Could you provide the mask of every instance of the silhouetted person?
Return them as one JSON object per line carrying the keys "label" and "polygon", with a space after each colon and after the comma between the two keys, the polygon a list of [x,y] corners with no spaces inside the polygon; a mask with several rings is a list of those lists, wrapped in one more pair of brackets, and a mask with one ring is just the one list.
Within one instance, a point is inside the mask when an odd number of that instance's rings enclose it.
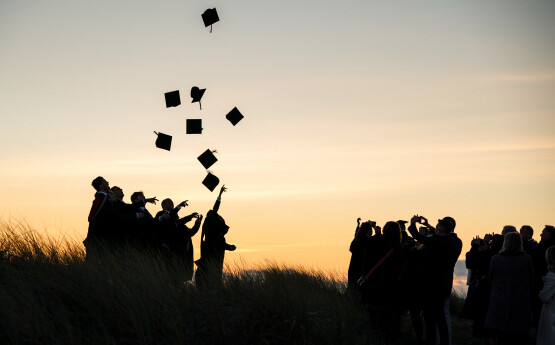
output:
{"label": "silhouetted person", "polygon": [[532,253],[534,249],[537,245],[538,244],[533,238],[533,234],[534,232],[532,227],[528,225],[523,225],[520,230],[520,234],[522,238],[523,242],[523,246],[524,252],[530,255],[532,255]]}
{"label": "silhouetted person", "polygon": [[202,228],[201,241],[201,258],[196,261],[198,268],[195,277],[196,283],[201,287],[211,286],[210,282],[215,286],[222,284],[223,265],[226,250],[233,251],[236,249],[236,245],[231,245],[226,242],[225,236],[228,232],[229,228],[224,219],[218,212],[221,204],[221,195],[227,190],[224,185],[221,190],[212,210],[208,211]]}
{"label": "silhouetted person", "polygon": [[401,268],[401,229],[397,222],[390,221],[385,224],[382,236],[380,227],[375,227],[376,235],[369,237],[369,233],[362,233],[358,237],[359,241],[366,250],[366,258],[363,269],[364,276],[360,282],[362,290],[362,303],[370,314],[372,326],[383,333],[386,342],[391,342],[398,337],[400,324],[400,297],[399,280]]}
{"label": "silhouetted person", "polygon": [[[143,191],[133,192],[130,198],[133,205],[135,205],[135,212],[139,212],[143,214],[143,217],[138,222],[131,235],[131,243],[143,249],[148,248],[154,240],[156,224],[154,218],[148,210],[145,203],[148,202],[145,197]],[[151,203],[155,204],[156,198],[150,198],[155,200]]]}
{"label": "silhouetted person", "polygon": [[115,211],[110,196],[107,194],[110,192],[109,183],[103,177],[99,176],[92,181],[92,187],[96,190],[95,197],[88,218],[89,225],[87,237],[83,242],[86,248],[88,258],[93,255],[96,255],[100,246],[107,246],[112,234],[113,224],[115,217]]}
{"label": "silhouetted person", "polygon": [[439,332],[440,345],[448,345],[449,341],[448,327],[444,311],[445,303],[445,299],[449,297],[452,289],[454,264],[453,261],[454,254],[453,241],[449,239],[448,234],[452,232],[453,226],[452,222],[444,219],[440,219],[435,229],[435,235],[428,237],[424,236],[417,232],[416,223],[424,221],[427,225],[427,221],[424,217],[414,216],[409,227],[410,234],[417,240],[425,245],[428,253],[424,272],[425,293],[424,296],[425,302],[424,311],[424,315],[426,327],[426,340],[427,344],[436,345],[436,326]]}
{"label": "silhouetted person", "polygon": [[[423,309],[424,305],[422,297],[425,293],[424,289],[423,274],[427,251],[425,246],[409,237],[403,244],[402,254],[403,266],[400,280],[401,290],[401,295],[403,306],[408,309],[416,336],[419,345],[424,343]],[[427,228],[421,227],[419,231],[422,235],[426,235]]]}
{"label": "silhouetted person", "polygon": [[143,199],[133,204],[128,204],[123,201],[124,194],[122,189],[116,185],[111,188],[111,196],[114,207],[119,216],[114,226],[114,231],[113,238],[120,246],[126,244],[129,240],[139,223],[144,217],[144,213],[141,209],[145,209],[144,207],[147,202],[155,204],[157,200],[154,196],[154,198]]}
{"label": "silhouetted person", "polygon": [[522,251],[522,240],[519,234],[514,231],[505,235],[503,247],[499,254],[492,257],[490,265],[489,277],[491,282],[491,293],[485,327],[491,330],[493,343],[508,344],[525,344],[527,337],[532,321],[532,311],[530,303],[530,287],[533,277],[532,258]]}
{"label": "silhouetted person", "polygon": [[492,236],[490,249],[491,248],[492,255],[497,255],[500,251],[502,248],[504,240],[504,236],[500,234],[493,234]]}
{"label": "silhouetted person", "polygon": [[547,275],[548,270],[545,258],[547,249],[555,244],[555,227],[546,224],[540,236],[541,239],[539,243],[532,251],[532,257],[534,269],[534,279],[531,291],[533,297],[532,302],[532,306],[534,315],[535,325],[537,325],[541,311],[542,302],[540,300],[538,296],[543,287],[543,277]]}
{"label": "silhouetted person", "polygon": [[473,337],[485,338],[486,334],[484,330],[485,323],[489,302],[490,287],[489,276],[489,269],[492,253],[487,242],[483,239],[477,237],[472,240],[470,251],[466,253],[466,266],[470,273],[468,281],[469,286],[463,310],[463,317],[474,320],[473,331]]}
{"label": "silhouetted person", "polygon": [[[191,280],[194,271],[193,260],[193,246],[191,238],[198,232],[203,217],[196,212],[182,218],[178,218],[178,213],[181,208],[187,206],[187,201],[184,201],[174,208],[173,202],[170,198],[162,200],[162,206],[163,210],[157,213],[156,217],[159,222],[158,229],[158,242],[163,249],[169,252],[168,258],[172,264],[176,263],[183,266],[185,270],[184,275],[184,280]],[[196,218],[193,228],[189,228],[185,225],[194,218]]]}
{"label": "silhouetted person", "polygon": [[548,266],[548,272],[544,279],[544,284],[542,289],[539,294],[539,297],[543,304],[539,321],[537,336],[537,345],[551,345],[555,344],[555,246],[551,246],[546,252],[546,259]]}
{"label": "silhouetted person", "polygon": [[502,230],[502,233],[500,233],[504,236],[509,233],[517,233],[517,228],[511,225],[505,225]]}
{"label": "silhouetted person", "polygon": [[356,238],[359,230],[360,230],[360,223],[361,219],[358,218],[354,237],[350,245],[349,251],[351,252],[351,257],[348,270],[348,291],[355,293],[354,292],[358,291],[357,281],[362,275],[362,266],[364,258],[364,249],[359,243]]}

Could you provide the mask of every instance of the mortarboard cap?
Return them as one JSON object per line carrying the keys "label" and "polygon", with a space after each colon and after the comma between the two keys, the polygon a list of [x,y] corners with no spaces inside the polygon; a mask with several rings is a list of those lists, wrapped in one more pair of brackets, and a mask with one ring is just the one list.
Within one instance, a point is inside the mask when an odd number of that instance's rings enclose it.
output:
{"label": "mortarboard cap", "polygon": [[226,115],[227,120],[229,120],[234,127],[239,121],[241,121],[244,117],[239,110],[235,107]]}
{"label": "mortarboard cap", "polygon": [[206,169],[210,168],[213,164],[217,162],[217,159],[214,154],[218,152],[216,150],[212,151],[208,149],[204,152],[204,153],[199,156],[198,159],[200,162],[205,168]]}
{"label": "mortarboard cap", "polygon": [[172,139],[172,136],[163,133],[153,132],[158,136],[155,143],[156,147],[170,151]]}
{"label": "mortarboard cap", "polygon": [[202,124],[202,119],[187,119],[186,122],[186,133],[189,134],[202,134],[202,129],[203,131]]}
{"label": "mortarboard cap", "polygon": [[179,90],[178,90],[170,92],[166,93],[165,94],[166,107],[168,108],[171,107],[175,107],[180,105],[181,104],[180,99]]}
{"label": "mortarboard cap", "polygon": [[[202,15],[202,17],[205,27],[211,26],[215,23],[219,21],[219,17],[215,8],[212,9],[207,9]],[[210,31],[211,33],[212,31],[212,27]]]}
{"label": "mortarboard cap", "polygon": [[209,171],[208,174],[203,181],[202,184],[208,188],[211,192],[216,188],[220,181],[218,180],[220,179],[211,173]]}
{"label": "mortarboard cap", "polygon": [[202,97],[206,90],[207,89],[199,89],[199,88],[195,86],[191,88],[191,92],[192,102],[190,103],[199,102],[200,108],[201,109],[202,109],[201,102]]}

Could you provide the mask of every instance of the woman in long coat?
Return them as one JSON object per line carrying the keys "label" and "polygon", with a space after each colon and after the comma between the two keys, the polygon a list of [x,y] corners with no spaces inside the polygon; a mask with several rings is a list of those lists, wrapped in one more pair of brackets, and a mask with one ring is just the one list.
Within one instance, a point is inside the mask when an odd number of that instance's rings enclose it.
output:
{"label": "woman in long coat", "polygon": [[550,345],[555,344],[555,246],[552,246],[547,250],[546,255],[548,266],[548,272],[544,279],[544,284],[543,288],[539,294],[539,298],[543,303],[541,314],[539,321],[537,337],[537,345]]}
{"label": "woman in long coat", "polygon": [[507,233],[504,238],[503,247],[498,255],[494,255],[491,260],[489,276],[491,284],[491,294],[485,327],[491,331],[490,343],[519,344],[525,344],[532,321],[532,313],[530,301],[530,287],[533,277],[533,267],[531,257],[523,252],[522,239],[518,233]]}

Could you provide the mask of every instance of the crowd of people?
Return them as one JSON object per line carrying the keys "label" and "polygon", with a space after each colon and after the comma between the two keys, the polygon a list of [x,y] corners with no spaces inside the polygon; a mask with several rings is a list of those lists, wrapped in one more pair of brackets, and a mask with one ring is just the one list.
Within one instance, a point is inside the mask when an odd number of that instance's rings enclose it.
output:
{"label": "crowd of people", "polygon": [[[162,209],[153,217],[145,207],[147,203],[156,204],[157,197],[146,198],[142,191],[134,192],[131,196],[131,204],[125,203],[123,190],[116,186],[110,187],[109,182],[100,176],[91,181],[96,192],[94,200],[88,217],[89,225],[87,237],[84,242],[88,262],[109,253],[118,254],[131,247],[135,249],[156,253],[172,267],[178,267],[181,273],[179,279],[185,281],[192,280],[195,262],[197,265],[196,284],[207,284],[221,281],[225,251],[234,251],[236,247],[227,243],[225,237],[229,229],[224,219],[219,213],[222,195],[227,189],[223,185],[213,208],[207,212],[203,224],[203,216],[196,212],[180,218],[178,214],[180,210],[188,206],[188,201],[184,201],[175,206],[173,201],[168,198],[161,202]],[[192,237],[201,229],[201,258],[194,262]],[[193,227],[186,225],[194,219]]]}
{"label": "crowd of people", "polygon": [[520,228],[520,233],[514,226],[506,225],[500,234],[487,234],[483,238],[477,237],[472,240],[470,250],[466,255],[466,266],[468,270],[468,291],[462,316],[474,320],[473,336],[485,338],[488,344],[502,343],[513,344],[525,344],[530,328],[534,327],[537,331],[537,344],[555,344],[555,227],[546,224],[541,233],[539,243],[533,239],[534,231],[531,226],[525,225]]}
{"label": "crowd of people", "polygon": [[[454,268],[462,250],[462,242],[455,233],[456,221],[451,217],[440,218],[434,228],[425,217],[414,215],[406,231],[407,221],[388,221],[382,228],[372,221],[362,222],[358,219],[354,238],[350,244],[351,259],[348,272],[348,292],[368,311],[373,327],[381,333],[387,343],[399,342],[401,316],[403,312],[409,313],[418,344],[443,345],[452,344],[451,319],[449,300],[453,286]],[[526,344],[530,327],[537,326],[537,344],[555,344],[555,227],[547,226],[543,229],[539,243],[533,240],[533,229],[529,226],[523,226],[519,234],[514,226],[506,226],[500,234],[493,234],[474,238],[466,258],[469,286],[462,316],[474,320],[473,336],[483,338],[487,344]]]}

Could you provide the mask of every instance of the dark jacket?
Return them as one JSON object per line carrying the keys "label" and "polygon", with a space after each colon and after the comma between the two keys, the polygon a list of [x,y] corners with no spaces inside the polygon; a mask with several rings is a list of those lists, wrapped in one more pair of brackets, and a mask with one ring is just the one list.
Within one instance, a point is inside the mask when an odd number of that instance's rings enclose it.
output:
{"label": "dark jacket", "polygon": [[[365,276],[375,267],[377,267],[369,277],[362,287],[362,302],[369,305],[392,309],[398,308],[400,304],[399,293],[399,281],[401,269],[401,245],[393,246],[389,243],[380,235],[376,235],[371,237],[363,236],[358,236],[358,241],[365,251],[362,275]],[[385,256],[387,258],[378,266],[376,266]]]}
{"label": "dark jacket", "polygon": [[525,253],[529,255],[533,255],[533,252],[536,247],[538,244],[535,240],[531,239],[530,239],[526,241],[523,241],[523,248]]}
{"label": "dark jacket", "polygon": [[101,241],[108,241],[112,235],[113,225],[114,220],[116,217],[116,212],[113,206],[111,198],[105,192],[97,192],[95,195],[88,218],[89,225],[87,237],[84,242],[86,248],[93,246]]}
{"label": "dark jacket", "polygon": [[530,286],[533,276],[532,258],[523,252],[515,255],[496,255],[491,258],[489,277],[491,282],[491,290],[490,299],[486,322],[486,327],[494,330],[509,331],[528,330],[532,321],[532,313],[530,301]]}
{"label": "dark jacket", "polygon": [[352,241],[349,250],[351,253],[351,257],[348,269],[348,288],[352,289],[356,288],[357,280],[362,276],[362,272],[364,256],[364,249],[356,238],[359,228],[358,226],[355,233],[355,237]]}
{"label": "dark jacket", "polygon": [[425,293],[425,297],[432,298],[439,298],[444,299],[449,297],[452,289],[454,265],[456,263],[455,254],[457,250],[454,247],[455,241],[447,236],[441,236],[435,235],[427,237],[418,233],[415,225],[411,224],[409,227],[409,231],[412,237],[427,247],[427,255],[423,277]]}

